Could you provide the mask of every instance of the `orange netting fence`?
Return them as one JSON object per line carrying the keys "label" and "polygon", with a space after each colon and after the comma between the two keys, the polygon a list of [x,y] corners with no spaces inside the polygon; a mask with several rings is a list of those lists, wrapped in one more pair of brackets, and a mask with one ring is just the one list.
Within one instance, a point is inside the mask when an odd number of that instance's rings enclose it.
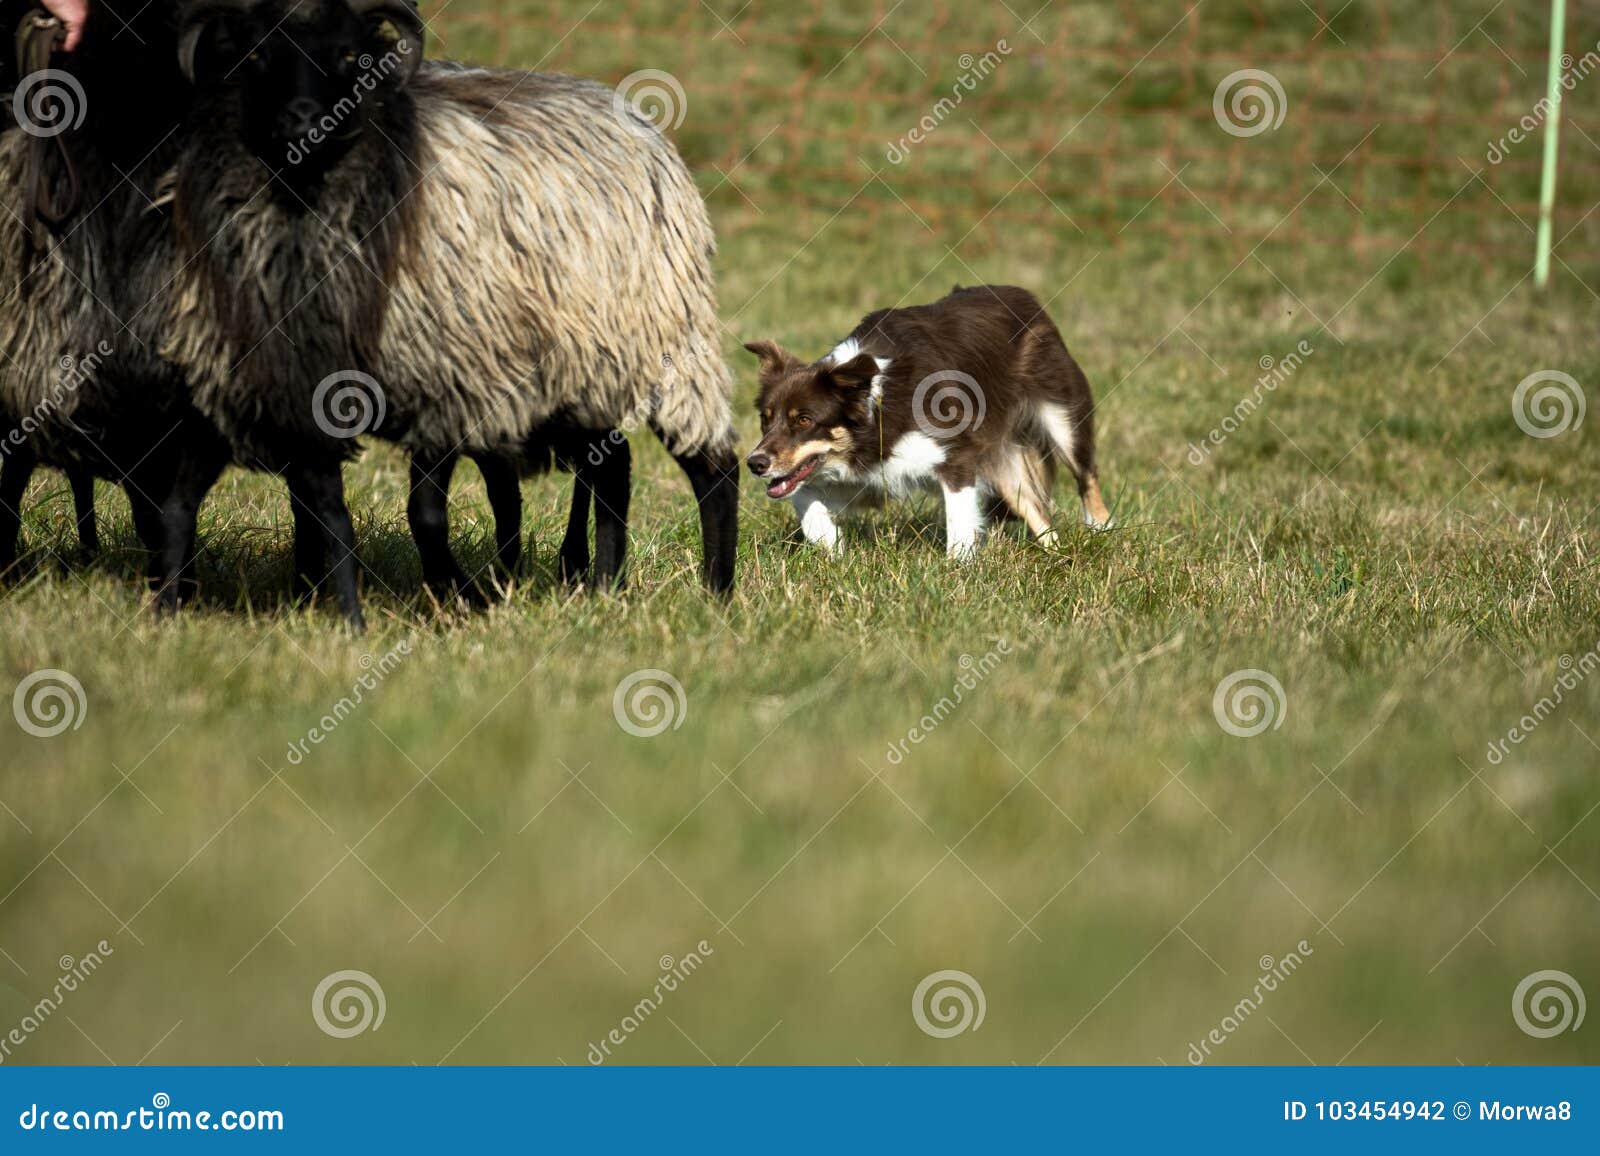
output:
{"label": "orange netting fence", "polygon": [[[1266,245],[1306,263],[1332,258],[1380,267],[1403,250],[1408,263],[1461,255],[1518,275],[1533,264],[1550,16],[1543,0],[1215,0],[1211,3],[1041,0],[793,0],[782,5],[736,0],[432,0],[433,54],[590,75],[614,84],[668,123],[718,212],[803,238],[828,221],[856,230],[903,229],[950,245],[1012,227],[1151,246],[1175,258],[1221,250],[1239,259]],[[1587,279],[1600,249],[1600,125],[1600,3],[1578,0],[1570,10],[1556,252],[1566,270]]]}

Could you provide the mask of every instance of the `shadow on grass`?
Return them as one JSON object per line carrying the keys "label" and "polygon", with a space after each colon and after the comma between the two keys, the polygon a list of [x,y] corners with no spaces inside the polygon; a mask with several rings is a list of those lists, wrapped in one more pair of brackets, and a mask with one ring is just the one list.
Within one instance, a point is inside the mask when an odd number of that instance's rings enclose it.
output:
{"label": "shadow on grass", "polygon": [[[292,534],[271,527],[201,534],[196,567],[197,589],[185,598],[186,609],[270,614],[317,609],[335,613],[331,597],[317,592],[309,596],[296,592]],[[67,538],[26,551],[0,579],[0,606],[43,582],[98,572],[147,594],[149,555],[130,527],[119,523],[104,527],[99,554],[88,555]],[[464,600],[441,601],[423,583],[419,560],[408,529],[388,522],[359,528],[357,552],[364,600],[377,600],[426,618],[473,611]],[[558,542],[526,542],[521,563],[510,576],[497,567],[494,543],[487,536],[462,535],[451,544],[464,570],[473,577],[491,604],[506,600],[513,592],[520,598],[566,597],[582,589],[561,581],[558,570]]]}

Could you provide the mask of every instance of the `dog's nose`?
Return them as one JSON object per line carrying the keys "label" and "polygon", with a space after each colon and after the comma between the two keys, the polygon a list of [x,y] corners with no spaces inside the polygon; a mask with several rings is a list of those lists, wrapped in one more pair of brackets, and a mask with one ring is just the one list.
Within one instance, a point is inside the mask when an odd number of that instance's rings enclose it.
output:
{"label": "dog's nose", "polygon": [[751,454],[747,460],[747,464],[752,473],[758,476],[764,475],[773,462],[769,454],[758,451]]}

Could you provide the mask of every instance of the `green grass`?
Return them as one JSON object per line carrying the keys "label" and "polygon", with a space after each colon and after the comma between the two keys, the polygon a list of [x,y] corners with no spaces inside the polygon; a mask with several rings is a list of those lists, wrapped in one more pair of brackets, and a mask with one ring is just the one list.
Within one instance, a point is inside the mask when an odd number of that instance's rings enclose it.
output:
{"label": "green grass", "polygon": [[[793,513],[745,487],[738,594],[724,606],[697,589],[697,535],[688,489],[660,449],[637,438],[631,588],[619,597],[568,596],[550,577],[567,500],[564,483],[530,485],[526,580],[489,614],[438,613],[423,596],[403,517],[404,463],[380,447],[350,471],[373,629],[351,639],[326,611],[288,605],[290,525],[285,497],[261,478],[230,474],[204,512],[203,603],[172,624],[146,615],[125,505],[102,489],[109,549],[99,565],[71,568],[70,502],[53,476],[30,494],[31,572],[0,600],[0,691],[43,667],[71,671],[88,697],[81,728],[47,741],[5,724],[0,773],[0,1035],[55,983],[57,960],[108,940],[116,953],[8,1062],[578,1063],[656,984],[660,962],[708,941],[715,953],[616,1053],[619,1062],[1176,1063],[1254,989],[1262,960],[1310,945],[1302,967],[1215,1053],[1218,1063],[1595,1062],[1593,1030],[1535,1040],[1513,1022],[1511,993],[1530,972],[1559,968],[1600,994],[1600,683],[1588,680],[1499,764],[1486,753],[1600,637],[1600,468],[1591,421],[1557,439],[1528,438],[1512,420],[1512,391],[1535,370],[1565,370],[1596,400],[1595,265],[1574,248],[1547,296],[1519,283],[1527,262],[1387,261],[1421,220],[1368,222],[1395,242],[1358,255],[1321,221],[1321,249],[1245,260],[1215,224],[1170,253],[1159,202],[1123,233],[1040,222],[971,227],[987,206],[975,192],[965,220],[922,224],[892,206],[875,226],[806,209],[764,178],[713,192],[728,357],[753,388],[742,340],[770,334],[816,354],[870,308],[984,279],[1023,283],[1045,296],[1100,397],[1102,473],[1119,528],[1098,536],[1073,527],[1053,552],[1003,534],[970,566],[947,563],[933,502],[896,503],[851,523],[847,558],[833,562],[791,542]],[[388,1000],[383,1028],[345,1041],[321,1033],[308,1007],[319,980],[345,968],[372,973]],[[976,976],[988,1001],[982,1029],[943,1041],[918,1030],[909,1005],[919,980],[944,968]],[[612,713],[617,684],[642,669],[669,671],[686,692],[680,726],[651,739],[625,734]],[[1230,673],[1255,669],[1282,683],[1281,727],[1241,739],[1218,726],[1212,695]],[[1262,356],[1281,359],[1305,339],[1315,353],[1199,467],[1187,455],[1253,389]],[[413,652],[327,741],[293,764],[287,753],[380,657],[405,641]],[[745,68],[705,13],[687,18],[700,63],[682,76],[693,101],[723,100],[708,77]],[[475,476],[463,470],[455,541],[478,566],[492,554],[489,515]],[[982,655],[1009,649],[926,741],[889,754]],[[581,36],[550,63],[618,77],[633,69],[628,48]],[[550,44],[479,39],[462,1],[450,47],[532,64]],[[754,101],[731,125],[747,151],[786,101]],[[1129,98],[1209,106],[1158,71]],[[1432,45],[1407,6],[1394,6],[1391,39]],[[1452,209],[1426,239],[1471,240],[1478,226]],[[1368,21],[1345,15],[1336,27],[1354,54],[1371,47]],[[871,23],[822,5],[845,48]],[[781,18],[738,21],[759,54],[796,50],[757,39]],[[1211,206],[1242,233],[1257,209],[1247,198]],[[1314,144],[1341,152],[1347,126],[1313,124]],[[969,48],[953,29],[934,64]],[[908,108],[935,89],[910,73]],[[1004,162],[966,153],[975,178]],[[689,153],[714,189],[713,154]],[[812,42],[824,72],[843,50]],[[1593,201],[1563,201],[1569,228]],[[1073,6],[1084,30],[1105,12]]]}

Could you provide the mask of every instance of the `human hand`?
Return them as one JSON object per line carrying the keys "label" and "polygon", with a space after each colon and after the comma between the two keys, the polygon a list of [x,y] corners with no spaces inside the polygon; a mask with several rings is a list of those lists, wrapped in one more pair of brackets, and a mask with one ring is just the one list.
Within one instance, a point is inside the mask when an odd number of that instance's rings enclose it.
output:
{"label": "human hand", "polygon": [[67,27],[67,36],[64,46],[65,51],[73,51],[81,41],[84,27],[88,17],[88,0],[39,0],[45,7]]}

